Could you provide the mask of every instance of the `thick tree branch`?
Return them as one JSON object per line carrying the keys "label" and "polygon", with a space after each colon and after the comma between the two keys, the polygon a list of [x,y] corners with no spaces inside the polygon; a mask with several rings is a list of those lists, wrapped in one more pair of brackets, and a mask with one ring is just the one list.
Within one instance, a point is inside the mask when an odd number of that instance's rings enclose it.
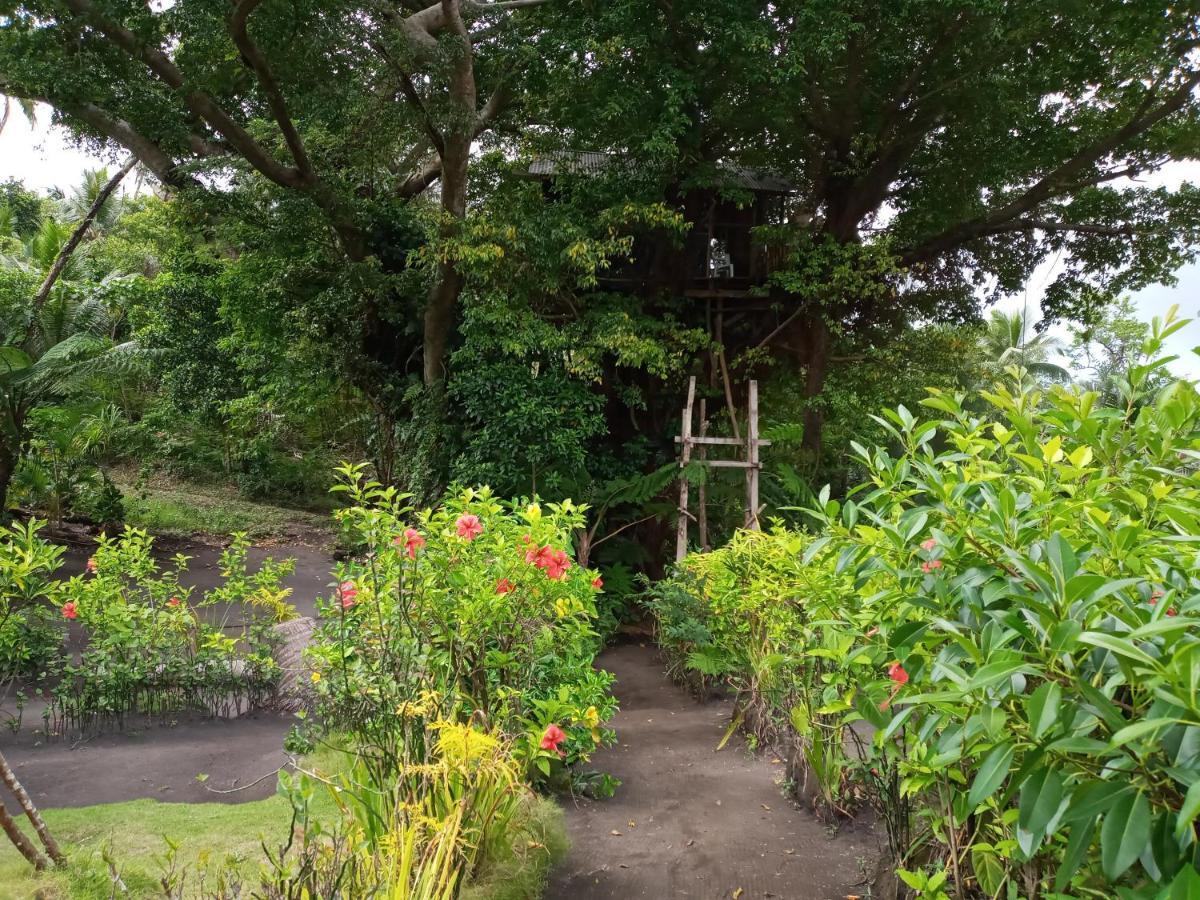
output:
{"label": "thick tree branch", "polygon": [[427,136],[440,157],[445,155],[445,147],[443,138],[432,119],[408,72],[398,71],[403,94],[410,105],[417,111]]}
{"label": "thick tree branch", "polygon": [[1060,222],[1051,220],[1022,218],[993,227],[978,235],[980,237],[1010,232],[1039,231],[1050,233],[1060,233],[1064,232],[1118,237],[1135,235],[1149,230],[1129,225],[1120,225],[1112,226],[1094,223],[1082,223]]}
{"label": "thick tree branch", "polygon": [[396,194],[403,199],[412,199],[420,194],[441,177],[442,171],[442,161],[440,156],[434,156],[419,170],[408,177],[401,185]]}
{"label": "thick tree branch", "polygon": [[286,187],[310,187],[311,180],[309,174],[295,168],[284,166],[255,141],[253,137],[204,92],[188,88],[184,74],[160,49],[143,44],[132,31],[104,17],[90,0],[65,0],[67,7],[91,25],[111,43],[132,57],[141,60],[159,78],[170,87],[179,92],[188,108],[222,135],[241,156],[269,180]]}
{"label": "thick tree branch", "polygon": [[[1086,146],[1011,201],[977,218],[951,227],[914,248],[902,253],[900,259],[901,265],[907,266],[930,261],[949,251],[1033,211],[1044,202],[1071,190],[1083,172],[1116,151],[1128,141],[1149,129],[1186,105],[1200,81],[1200,71],[1188,75],[1183,82],[1156,106],[1154,92],[1150,91],[1126,124]],[[1085,179],[1084,183],[1106,180],[1108,172],[1093,179]],[[1128,174],[1131,167],[1123,169]]]}
{"label": "thick tree branch", "polygon": [[305,176],[312,177],[313,170],[300,136],[288,112],[286,103],[281,90],[260,48],[248,35],[247,22],[250,15],[263,0],[237,0],[229,25],[232,38],[244,58],[253,69],[266,96],[274,118],[278,125],[298,170]]}

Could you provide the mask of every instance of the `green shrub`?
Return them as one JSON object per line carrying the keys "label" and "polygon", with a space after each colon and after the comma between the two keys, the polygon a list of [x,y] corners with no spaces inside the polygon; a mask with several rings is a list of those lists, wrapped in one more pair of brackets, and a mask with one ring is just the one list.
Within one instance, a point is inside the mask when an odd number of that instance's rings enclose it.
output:
{"label": "green shrub", "polygon": [[[1200,395],[1183,381],[1151,394],[1145,387],[1166,362],[1154,357],[1181,322],[1157,323],[1120,389],[1120,405],[1106,408],[1091,391],[1003,387],[982,394],[987,415],[969,414],[963,396],[935,392],[924,404],[940,418],[921,420],[902,407],[880,419],[894,447],[854,448],[869,480],[842,503],[823,497],[813,515],[821,534],[744,535],[716,554],[688,559],[674,585],[704,600],[697,619],[715,647],[735,662],[737,678],[795,734],[809,771],[831,807],[865,797],[881,812],[904,884],[926,897],[1156,897],[1169,886],[1173,896],[1191,896],[1200,884],[1196,817],[1200,806],[1200,582],[1196,563],[1200,530]],[[656,600],[666,628],[680,626],[661,590]]]}
{"label": "green shrub", "polygon": [[0,527],[0,692],[16,678],[31,679],[52,665],[64,640],[61,619],[52,605],[61,585],[52,578],[64,551],[42,540],[38,534],[44,523],[32,519]]}
{"label": "green shrub", "polygon": [[197,598],[179,583],[188,557],[175,556],[172,568],[161,569],[151,555],[152,539],[144,532],[128,527],[118,539],[101,536],[85,573],[57,586],[52,597],[60,616],[81,626],[84,642],[77,664],[61,645],[41,690],[46,694],[45,725],[48,735],[97,726],[131,713],[170,715],[185,709],[220,715],[238,714],[272,700],[280,670],[272,655],[276,638],[271,625],[296,615],[280,582],[291,572],[292,562],[268,560],[252,575],[247,572],[246,557],[250,544],[244,535],[235,535],[219,560],[224,583]]}
{"label": "green shrub", "polygon": [[[319,711],[326,724],[350,732],[394,760],[412,754],[432,721],[473,721],[493,727],[516,740],[514,751],[534,776],[558,782],[612,734],[600,726],[615,712],[610,675],[591,667],[600,643],[595,631],[597,574],[574,565],[564,547],[582,520],[582,510],[570,503],[504,505],[486,489],[460,491],[447,497],[440,509],[415,512],[403,506],[406,496],[367,480],[360,465],[340,469],[349,505],[337,514],[348,542],[361,553],[336,571],[337,592],[321,609],[321,625],[309,650]],[[542,746],[548,729],[560,728],[566,737],[552,749]]]}

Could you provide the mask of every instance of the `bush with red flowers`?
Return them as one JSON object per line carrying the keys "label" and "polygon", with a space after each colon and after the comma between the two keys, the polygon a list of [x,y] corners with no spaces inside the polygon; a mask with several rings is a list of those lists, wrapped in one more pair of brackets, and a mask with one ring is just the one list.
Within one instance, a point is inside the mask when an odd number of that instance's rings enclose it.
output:
{"label": "bush with red flowers", "polygon": [[[486,488],[453,490],[437,509],[411,510],[406,496],[369,480],[361,465],[342,467],[338,489],[350,502],[336,514],[348,543],[361,551],[337,569],[331,600],[321,607],[321,624],[309,652],[320,727],[349,733],[377,753],[411,761],[414,746],[425,743],[424,729],[430,721],[474,722],[496,728],[514,740],[513,749],[534,780],[553,782],[583,777],[578,771],[595,747],[612,738],[603,724],[615,711],[610,675],[591,666],[601,643],[595,629],[598,574],[575,564],[570,553],[571,535],[583,523],[582,508],[572,504],[503,503]],[[559,735],[548,747],[545,734]]]}

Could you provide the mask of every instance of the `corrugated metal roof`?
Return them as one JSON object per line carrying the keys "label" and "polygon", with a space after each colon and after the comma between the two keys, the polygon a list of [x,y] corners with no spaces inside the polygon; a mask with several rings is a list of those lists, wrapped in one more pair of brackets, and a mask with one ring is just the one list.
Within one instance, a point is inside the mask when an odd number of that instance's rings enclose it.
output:
{"label": "corrugated metal roof", "polygon": [[[593,151],[556,151],[536,157],[531,163],[528,170],[531,175],[542,176],[552,176],[563,173],[578,174],[597,173],[610,166],[624,161],[622,157],[615,154]],[[769,173],[757,172],[743,167],[721,164],[718,168],[729,177],[732,186],[752,191],[775,193],[789,193],[794,191],[793,186],[783,179]]]}

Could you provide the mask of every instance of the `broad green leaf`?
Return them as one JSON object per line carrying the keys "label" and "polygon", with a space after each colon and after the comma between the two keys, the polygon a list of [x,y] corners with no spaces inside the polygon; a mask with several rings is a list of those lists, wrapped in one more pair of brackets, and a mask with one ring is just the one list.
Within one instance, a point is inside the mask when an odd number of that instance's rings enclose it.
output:
{"label": "broad green leaf", "polygon": [[1181,839],[1190,828],[1197,815],[1200,814],[1200,780],[1196,780],[1189,789],[1178,811],[1175,832],[1176,836]]}
{"label": "broad green leaf", "polygon": [[1119,747],[1144,735],[1178,724],[1180,720],[1172,718],[1154,718],[1132,724],[1121,729],[1113,735],[1110,742],[1112,747]]}
{"label": "broad green leaf", "polygon": [[1057,682],[1046,682],[1037,689],[1027,702],[1030,727],[1034,738],[1039,738],[1044,734],[1057,722],[1062,691]]}
{"label": "broad green leaf", "polygon": [[1014,753],[1014,747],[1007,743],[995,747],[983,761],[973,782],[968,797],[968,806],[973,810],[999,788],[1010,771]]}
{"label": "broad green leaf", "polygon": [[1061,892],[1066,889],[1090,847],[1095,831],[1095,814],[1083,820],[1076,822],[1071,826],[1067,845],[1062,855],[1055,879],[1055,889]]}
{"label": "broad green leaf", "polygon": [[1185,864],[1171,884],[1167,896],[1167,900],[1200,900],[1200,875],[1193,866]]}
{"label": "broad green leaf", "polygon": [[1146,664],[1152,667],[1156,666],[1155,660],[1128,640],[1104,633],[1090,631],[1081,633],[1078,639],[1084,643],[1107,650],[1122,657]]}
{"label": "broad green leaf", "polygon": [[1018,821],[1018,842],[1027,857],[1032,857],[1046,835],[1046,830],[1058,812],[1063,799],[1064,787],[1062,778],[1054,768],[1046,766],[1034,771],[1021,787]]}
{"label": "broad green leaf", "polygon": [[1104,873],[1110,880],[1116,880],[1138,859],[1150,838],[1151,818],[1149,804],[1144,794],[1140,791],[1123,797],[1105,814],[1101,832],[1101,862]]}

